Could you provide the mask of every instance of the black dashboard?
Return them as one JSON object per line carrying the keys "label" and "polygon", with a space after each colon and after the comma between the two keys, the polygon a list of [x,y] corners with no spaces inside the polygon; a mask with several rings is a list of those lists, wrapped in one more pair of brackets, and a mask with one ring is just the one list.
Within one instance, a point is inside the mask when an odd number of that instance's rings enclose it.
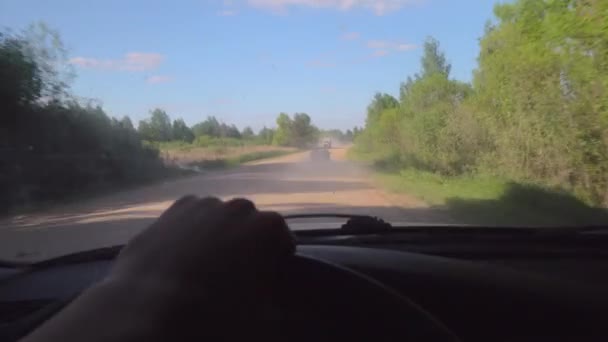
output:
{"label": "black dashboard", "polygon": [[[440,320],[464,341],[505,341],[608,340],[608,256],[598,252],[603,249],[574,249],[571,245],[539,243],[524,245],[497,240],[492,243],[477,244],[472,242],[430,243],[380,243],[376,240],[352,240],[341,238],[303,238],[297,253],[343,266],[367,275],[405,295]],[[112,264],[112,258],[92,260],[22,270],[4,269],[0,272],[0,341],[14,339],[26,321],[42,309],[57,302],[68,300],[105,276]],[[355,309],[357,300],[352,298]]]}

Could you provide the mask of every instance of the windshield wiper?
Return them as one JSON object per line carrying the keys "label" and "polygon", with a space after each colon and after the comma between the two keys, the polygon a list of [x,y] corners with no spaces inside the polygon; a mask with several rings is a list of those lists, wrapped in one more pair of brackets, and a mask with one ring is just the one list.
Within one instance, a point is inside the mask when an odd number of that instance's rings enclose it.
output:
{"label": "windshield wiper", "polygon": [[476,225],[430,224],[420,225],[394,226],[377,217],[366,215],[330,213],[314,213],[310,214],[284,215],[285,220],[300,219],[331,218],[344,218],[349,220],[339,228],[326,228],[294,231],[295,236],[306,236],[349,235],[386,234],[392,235],[396,234],[411,233],[429,234],[434,236],[443,235],[455,236],[464,233],[468,236],[477,235],[491,236],[496,234],[501,236],[508,235],[530,238],[566,238],[574,236],[593,235],[608,235],[608,225],[596,225],[553,227],[533,226],[498,226]]}
{"label": "windshield wiper", "polygon": [[296,231],[295,234],[299,235],[303,233],[306,235],[313,235],[317,234],[321,235],[332,234],[347,234],[351,235],[360,234],[372,234],[386,232],[392,229],[392,225],[377,217],[366,215],[340,214],[335,213],[321,213],[317,214],[303,214],[285,215],[283,219],[287,220],[307,218],[345,218],[349,220],[338,229],[318,229],[307,231]]}

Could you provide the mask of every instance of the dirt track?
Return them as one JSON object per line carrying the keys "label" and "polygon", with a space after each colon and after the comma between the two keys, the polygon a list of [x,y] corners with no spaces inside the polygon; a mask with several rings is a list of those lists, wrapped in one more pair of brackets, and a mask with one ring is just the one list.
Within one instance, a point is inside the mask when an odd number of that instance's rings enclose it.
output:
{"label": "dirt track", "polygon": [[245,197],[254,201],[259,208],[278,211],[282,213],[350,213],[374,215],[392,221],[419,223],[443,223],[450,220],[445,214],[430,208],[418,200],[405,196],[388,194],[374,187],[369,180],[366,170],[345,160],[345,149],[333,149],[331,163],[313,163],[308,160],[308,153],[300,153],[252,163],[224,171],[217,171],[102,197],[87,201],[53,209],[44,213],[11,218],[0,223],[0,237],[2,244],[0,259],[15,259],[28,260],[41,259],[81,250],[123,243],[147,225],[177,198],[186,194],[194,194],[202,196],[213,195],[226,199],[236,197]]}

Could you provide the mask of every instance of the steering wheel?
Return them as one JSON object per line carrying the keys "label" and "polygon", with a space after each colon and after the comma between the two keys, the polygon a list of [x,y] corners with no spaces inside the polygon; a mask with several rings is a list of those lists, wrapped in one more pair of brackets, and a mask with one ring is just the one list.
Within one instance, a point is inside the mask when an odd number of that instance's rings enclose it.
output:
{"label": "steering wheel", "polygon": [[[362,274],[347,268],[305,255],[297,254],[288,259],[281,269],[277,297],[281,315],[280,323],[275,327],[282,340],[295,341],[328,340],[370,341],[374,340],[389,341],[435,341],[439,342],[458,341],[455,335],[431,315],[397,292]],[[62,300],[48,306],[9,329],[2,329],[0,335],[8,341],[16,340],[24,336],[65,307],[72,300]]]}
{"label": "steering wheel", "polygon": [[365,275],[344,267],[297,253],[282,269],[279,292],[280,306],[284,311],[282,329],[286,340],[297,341],[325,340],[398,341],[458,341],[457,337],[439,321],[411,301],[392,289]]}

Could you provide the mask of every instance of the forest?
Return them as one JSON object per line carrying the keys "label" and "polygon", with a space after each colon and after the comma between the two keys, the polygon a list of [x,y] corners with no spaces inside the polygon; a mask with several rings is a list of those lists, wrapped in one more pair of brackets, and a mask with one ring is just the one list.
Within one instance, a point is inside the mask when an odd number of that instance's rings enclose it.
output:
{"label": "forest", "polygon": [[478,64],[469,83],[450,78],[451,66],[438,41],[432,38],[426,39],[419,73],[406,78],[400,85],[398,98],[387,94],[376,94],[368,107],[364,131],[355,139],[355,151],[372,156],[378,165],[398,170],[416,169],[449,178],[460,177],[494,177],[566,192],[593,206],[608,206],[608,20],[608,1],[544,0],[518,0],[511,3],[499,4],[494,7],[494,19],[488,22],[479,43]]}

